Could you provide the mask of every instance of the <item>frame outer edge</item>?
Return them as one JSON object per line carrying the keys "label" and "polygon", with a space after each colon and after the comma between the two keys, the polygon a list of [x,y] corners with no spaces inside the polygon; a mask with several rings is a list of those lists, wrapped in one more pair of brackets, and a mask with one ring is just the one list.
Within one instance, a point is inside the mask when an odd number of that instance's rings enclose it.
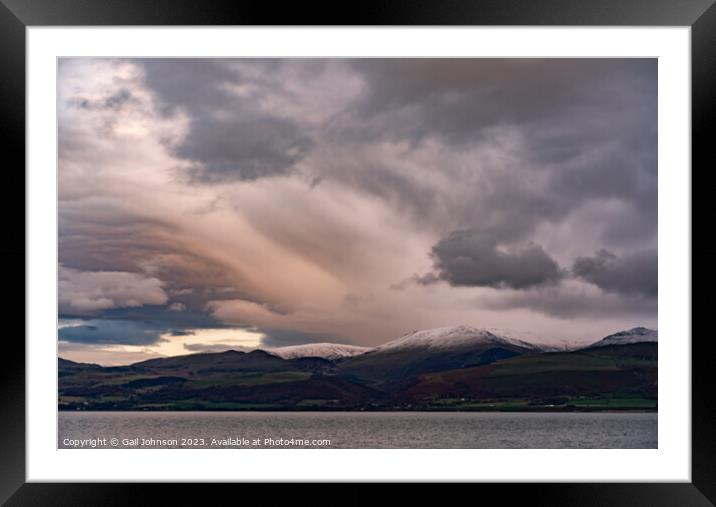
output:
{"label": "frame outer edge", "polygon": [[690,26],[715,0],[539,0],[382,0],[362,1],[359,9],[338,9],[322,2],[284,3],[279,10],[274,4],[254,0],[212,0],[209,4],[188,0],[1,0],[25,25],[41,26],[75,25],[79,26],[120,25],[260,25],[337,25],[341,26],[400,25],[568,25],[673,26]]}
{"label": "frame outer edge", "polygon": [[[707,209],[709,186],[704,184],[707,172],[712,172],[714,161],[713,139],[716,117],[716,4],[712,4],[693,24],[691,36],[692,68],[692,234],[692,465],[692,482],[712,503],[716,503],[716,413],[714,409],[713,376],[714,338],[707,333],[694,337],[697,322],[706,322],[706,317],[694,320],[697,308],[701,316],[712,313],[713,297],[707,297],[716,280],[716,247],[708,229],[709,216],[713,214],[713,203]],[[698,169],[701,186],[693,184]],[[699,206],[694,202],[697,192],[701,197]],[[697,224],[701,225],[700,235],[695,234]],[[693,276],[694,266],[698,266],[698,276]],[[702,289],[703,294],[699,299],[697,289]]]}
{"label": "frame outer edge", "polygon": [[[25,214],[25,45],[25,26],[5,5],[0,4],[0,100],[0,123],[2,127],[0,139],[3,144],[3,184],[8,191],[0,201],[0,216],[4,217],[3,226],[3,240],[0,244],[0,262],[5,268],[3,272],[7,289],[3,314],[8,316],[8,330],[3,334],[6,349],[2,355],[5,359],[0,370],[0,413],[2,417],[2,431],[0,435],[0,504],[25,482],[26,461],[25,452],[25,283],[25,222],[19,220],[21,212]],[[15,285],[16,289],[11,292],[10,285]]]}
{"label": "frame outer edge", "polygon": [[[4,138],[15,167],[24,167],[25,99],[25,24],[60,25],[69,21],[79,25],[109,25],[107,14],[114,10],[101,11],[63,10],[59,0],[52,9],[48,1],[39,0],[3,0],[0,4],[0,62],[3,78],[0,82],[0,108]],[[687,11],[692,24],[692,167],[701,166],[705,173],[707,161],[712,162],[708,127],[716,125],[716,81],[716,6],[713,0],[695,0],[679,6],[682,11],[671,20],[684,20]],[[0,503],[5,502],[25,481],[25,346],[11,337],[8,342],[16,360],[0,369],[0,384],[2,388],[0,411],[3,415],[3,431],[0,435],[1,460],[0,465]],[[692,457],[692,484],[713,504],[716,497],[716,438],[712,391],[709,387],[712,343],[709,336],[693,342]],[[694,238],[692,257],[703,271],[694,286],[704,286],[711,281],[715,281],[716,249],[703,240]],[[134,21],[125,24],[142,24],[142,19],[157,24],[178,24],[196,14],[192,8],[178,10],[179,14],[162,23],[155,22],[155,17],[140,8],[138,3],[124,2]],[[20,263],[25,267],[24,230],[12,231],[11,248],[0,247],[0,258],[14,266]],[[522,15],[507,7],[499,18],[508,12],[514,24],[547,24],[550,16],[534,16],[534,10]],[[645,4],[631,1],[628,19],[610,24],[654,24],[654,18],[641,11],[640,22],[634,23],[634,9],[643,11]],[[25,187],[24,172],[8,170],[6,174],[10,188]],[[573,12],[571,16],[573,24],[595,24],[593,19],[605,21],[603,16],[597,16],[590,21],[590,12],[584,12],[581,20]],[[402,24],[414,24],[430,12],[420,9],[420,15],[407,16]],[[9,315],[18,315],[25,302],[24,297],[13,302]],[[17,216],[17,208],[8,201],[1,204],[7,208],[5,217]],[[197,24],[213,24],[213,16],[196,16]],[[695,207],[692,202],[694,217],[702,216],[708,209]],[[692,312],[695,307],[706,309],[705,304],[694,298]],[[20,270],[12,270],[10,276],[19,282]],[[624,11],[606,8],[614,18]],[[669,2],[672,8],[667,10],[673,15],[675,2]],[[381,12],[373,10],[372,14],[378,19]],[[469,24],[472,15],[459,24]],[[645,6],[658,10],[654,2]],[[147,0],[155,6],[162,1]],[[446,25],[451,22],[438,15]],[[29,489],[27,485],[21,489],[24,493]],[[674,22],[665,24],[686,24]]]}

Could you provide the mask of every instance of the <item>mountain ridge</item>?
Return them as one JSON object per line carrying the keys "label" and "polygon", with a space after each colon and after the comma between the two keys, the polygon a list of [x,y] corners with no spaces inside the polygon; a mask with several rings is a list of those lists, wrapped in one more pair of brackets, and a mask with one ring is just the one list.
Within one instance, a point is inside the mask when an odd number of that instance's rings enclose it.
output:
{"label": "mountain ridge", "polygon": [[620,345],[633,343],[650,342],[658,342],[658,331],[639,326],[626,330],[617,332],[607,336],[584,348],[594,347],[598,347],[614,345]]}
{"label": "mountain ridge", "polygon": [[425,347],[435,349],[466,346],[477,344],[484,344],[488,343],[497,345],[504,344],[519,346],[528,349],[536,349],[540,346],[516,339],[498,335],[489,330],[465,325],[453,326],[413,331],[377,347],[373,348],[372,351],[382,351],[409,348]]}
{"label": "mountain ridge", "polygon": [[331,360],[362,354],[373,349],[370,347],[365,347],[353,345],[332,343],[322,342],[324,343],[310,343],[299,345],[258,349],[267,351],[285,359],[304,357],[320,357]]}
{"label": "mountain ridge", "polygon": [[151,359],[125,366],[103,367],[58,358],[59,378],[59,410],[524,410],[656,410],[658,347],[652,329],[635,328],[610,335],[590,346],[572,350],[550,351],[543,348],[524,346],[522,341],[501,337],[487,330],[462,326],[411,332],[381,347],[331,360],[317,356],[283,357],[265,350],[209,352]]}
{"label": "mountain ridge", "polygon": [[[545,352],[557,352],[620,344],[658,341],[658,331],[641,326],[613,333],[587,345],[553,345],[531,342],[510,336],[513,332],[500,329],[481,328],[465,325],[459,325],[419,330],[414,330],[378,346],[370,347],[328,342],[310,343],[277,347],[231,348],[221,351],[196,352],[179,356],[166,356],[144,360],[126,366],[131,366],[140,363],[173,357],[192,356],[210,354],[263,352],[285,359],[293,359],[303,357],[319,357],[333,361],[344,359],[372,352],[379,352],[420,347],[434,349],[468,346],[472,344],[505,344]],[[58,360],[70,363],[103,367],[102,365],[74,361],[58,356]]]}

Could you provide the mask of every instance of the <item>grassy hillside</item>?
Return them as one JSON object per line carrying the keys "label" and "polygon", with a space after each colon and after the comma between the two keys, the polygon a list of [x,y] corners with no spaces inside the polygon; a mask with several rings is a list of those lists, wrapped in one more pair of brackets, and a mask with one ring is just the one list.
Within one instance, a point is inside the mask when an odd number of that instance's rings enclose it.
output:
{"label": "grassy hillside", "polygon": [[635,344],[587,349],[571,352],[559,352],[520,356],[503,360],[487,365],[452,370],[424,375],[393,396],[394,403],[402,403],[408,406],[436,406],[458,408],[476,408],[491,407],[510,408],[543,407],[571,409],[587,408],[602,409],[655,409],[657,405],[657,345],[652,343]]}
{"label": "grassy hillside", "polygon": [[99,410],[146,409],[225,409],[229,410],[292,407],[316,408],[331,407],[344,409],[364,405],[372,399],[380,397],[380,393],[345,378],[332,362],[318,358],[305,358],[286,360],[261,351],[247,353],[229,351],[216,354],[199,354],[151,360],[129,366],[101,368],[94,365],[83,366],[66,361],[60,362],[59,409],[95,409]]}
{"label": "grassy hillside", "polygon": [[527,350],[520,347],[496,347],[492,345],[478,347],[457,348],[448,350],[416,349],[403,349],[371,352],[342,360],[338,364],[341,370],[378,388],[392,390],[409,382],[418,376],[426,373],[457,369],[472,366],[488,364],[498,360],[512,357],[522,354]]}
{"label": "grassy hillside", "polygon": [[415,350],[363,355],[335,362],[319,358],[284,359],[262,351],[211,353],[156,359],[128,366],[106,368],[59,360],[59,408],[67,410],[336,410],[380,409],[385,410],[655,410],[657,406],[657,345],[652,342],[578,350],[570,352],[530,353],[500,348],[442,351]]}

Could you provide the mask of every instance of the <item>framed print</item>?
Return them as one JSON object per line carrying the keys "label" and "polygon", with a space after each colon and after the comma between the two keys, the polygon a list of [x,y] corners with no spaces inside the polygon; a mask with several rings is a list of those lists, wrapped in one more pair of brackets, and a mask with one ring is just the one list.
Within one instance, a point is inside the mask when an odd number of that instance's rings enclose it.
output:
{"label": "framed print", "polygon": [[[3,256],[26,267],[25,345],[10,344],[5,401],[3,495],[10,505],[126,502],[136,494],[118,484],[69,485],[59,483],[170,482],[465,482],[516,500],[539,497],[545,505],[711,505],[716,497],[708,373],[710,342],[693,327],[692,262],[711,250],[694,242],[693,221],[704,214],[693,206],[693,167],[706,167],[712,113],[716,8],[708,1],[657,5],[544,2],[467,3],[365,9],[350,19],[252,7],[250,13],[219,3],[205,10],[188,3],[5,2],[3,8],[4,113],[9,150],[26,172],[8,171],[10,186],[26,188],[26,226]],[[697,285],[712,279],[704,257]]]}

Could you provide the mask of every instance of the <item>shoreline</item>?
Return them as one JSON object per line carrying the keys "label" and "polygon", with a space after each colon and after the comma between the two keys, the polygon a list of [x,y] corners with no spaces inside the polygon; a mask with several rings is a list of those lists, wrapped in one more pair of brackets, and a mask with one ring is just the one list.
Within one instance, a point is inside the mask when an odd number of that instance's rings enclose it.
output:
{"label": "shoreline", "polygon": [[577,413],[658,413],[658,409],[633,409],[629,408],[621,409],[583,409],[575,410],[553,409],[539,409],[531,410],[517,409],[513,410],[505,409],[457,409],[453,410],[437,409],[364,409],[339,409],[294,409],[268,408],[264,409],[256,408],[238,409],[234,408],[228,409],[145,409],[128,409],[109,408],[105,409],[58,409],[58,413],[104,413],[108,412],[131,413],[187,413],[196,412],[211,413],[242,412],[247,413],[274,412],[297,413],[468,413],[562,413],[566,414]]}

